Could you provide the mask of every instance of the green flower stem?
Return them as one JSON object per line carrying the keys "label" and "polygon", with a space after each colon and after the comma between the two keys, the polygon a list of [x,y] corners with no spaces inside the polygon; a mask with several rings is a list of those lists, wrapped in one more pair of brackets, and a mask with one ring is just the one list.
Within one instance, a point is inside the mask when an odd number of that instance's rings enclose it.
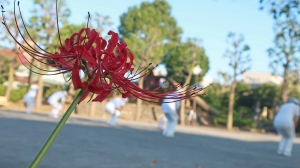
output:
{"label": "green flower stem", "polygon": [[83,94],[85,90],[82,89],[76,96],[71,104],[61,119],[52,133],[40,151],[30,166],[30,168],[36,168],[46,153],[57,136],[61,130],[64,125],[71,114],[72,112],[75,108]]}

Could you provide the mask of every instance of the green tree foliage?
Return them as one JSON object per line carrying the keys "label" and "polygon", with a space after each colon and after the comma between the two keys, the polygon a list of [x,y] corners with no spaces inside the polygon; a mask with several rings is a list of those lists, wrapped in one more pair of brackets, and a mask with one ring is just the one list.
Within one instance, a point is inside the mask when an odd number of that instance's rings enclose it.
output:
{"label": "green tree foliage", "polygon": [[[201,96],[206,102],[210,104],[214,107],[218,109],[221,113],[223,115],[227,114],[227,110],[229,101],[229,90],[224,90],[222,85],[218,83],[212,83],[209,88],[205,90],[205,95]],[[253,110],[254,103],[252,93],[252,89],[251,91],[250,85],[242,82],[237,82],[237,85],[235,91],[235,104],[234,109],[237,113],[239,110],[237,109],[245,108],[243,109],[247,108],[247,113]]]}
{"label": "green tree foliage", "polygon": [[253,100],[251,96],[252,92],[250,85],[246,83],[242,82],[237,82],[237,86],[235,92],[235,103],[236,101],[235,107],[237,108],[239,106],[252,107],[253,105]]}
{"label": "green tree foliage", "polygon": [[234,33],[230,32],[228,35],[227,39],[228,47],[224,55],[224,57],[228,58],[229,60],[229,66],[232,68],[233,72],[232,77],[231,75],[232,82],[230,86],[229,98],[228,109],[228,115],[227,128],[230,129],[232,128],[233,118],[233,112],[235,101],[235,91],[237,83],[237,77],[245,72],[250,69],[250,65],[249,65],[251,61],[249,53],[250,47],[246,44],[244,43],[244,39],[243,35],[237,35]]}
{"label": "green tree foliage", "polygon": [[[193,69],[196,65],[200,65],[202,69],[201,77],[208,71],[209,65],[208,59],[206,55],[205,54],[204,49],[198,44],[197,43],[197,39],[188,39],[186,43],[180,43],[170,48],[168,52],[166,54],[163,59],[163,62],[166,66],[168,73],[168,77],[174,83],[180,82],[184,85],[190,84],[192,85],[196,82],[193,80],[191,80],[194,75],[192,74]],[[185,113],[185,100],[181,100],[180,115],[180,120],[181,125],[184,125],[185,117],[184,119]]]}
{"label": "green tree foliage", "polygon": [[128,9],[128,11],[120,16],[120,20],[121,24],[119,27],[119,32],[122,38],[128,45],[135,56],[136,63],[142,67],[144,67],[151,62],[155,64],[160,63],[161,57],[164,55],[166,43],[173,42],[177,42],[180,40],[180,36],[182,32],[181,28],[177,26],[177,22],[171,15],[171,7],[166,0],[154,0],[152,3],[148,2],[144,2],[139,6],[132,7]]}
{"label": "green tree foliage", "polygon": [[291,80],[293,75],[294,74],[299,72],[300,54],[299,56],[300,48],[300,22],[299,18],[300,6],[300,0],[262,0],[260,1],[262,9],[266,8],[267,11],[273,15],[274,19],[274,33],[275,31],[274,45],[272,48],[268,49],[269,55],[271,59],[270,66],[273,69],[274,73],[279,75],[283,77],[282,89],[281,98],[282,102],[286,102],[288,99],[290,85],[295,82]]}
{"label": "green tree foliage", "polygon": [[[14,80],[14,75],[15,69],[17,66],[17,54],[19,51],[18,46],[13,39],[14,38],[11,38],[9,33],[4,28],[3,31],[0,31],[0,39],[3,43],[4,44],[8,46],[3,46],[10,49],[13,53],[8,57],[7,56],[8,61],[7,63],[9,66],[7,77],[8,83],[8,85],[6,89],[5,97],[9,100],[12,88],[13,83],[15,79]],[[5,22],[10,29],[12,36],[14,36],[16,39],[20,38],[20,34],[19,31],[15,25],[15,17],[13,10],[7,9],[3,9],[5,16],[6,19]],[[3,3],[4,7],[9,4],[9,1],[4,1]],[[19,27],[19,28],[21,32],[25,29],[23,27]],[[17,15],[16,18],[16,20],[19,20],[21,16]]]}
{"label": "green tree foliage", "polygon": [[[169,49],[169,50],[165,55],[163,59],[163,62],[166,66],[168,73],[168,77],[173,79],[178,82],[182,82],[185,83],[187,76],[191,74],[193,69],[196,65],[200,65],[200,66],[202,70],[200,74],[200,80],[209,69],[209,61],[207,56],[205,53],[204,49],[199,45],[195,39],[188,39],[187,42],[178,44]],[[186,83],[189,84],[194,84],[194,80],[193,83]]]}
{"label": "green tree foliage", "polygon": [[[64,40],[65,40],[70,37],[73,33],[75,33],[79,31],[84,27],[87,25],[85,24],[84,23],[79,25],[67,23],[62,27],[60,29],[60,36],[62,43],[63,44],[64,44]],[[55,39],[52,42],[51,46],[56,50],[57,50],[60,45],[58,34],[56,34],[53,39]]]}
{"label": "green tree foliage", "polygon": [[[70,10],[68,9],[64,0],[57,1],[53,0],[34,0],[34,7],[32,11],[32,17],[30,17],[30,21],[31,25],[29,25],[30,30],[30,34],[34,39],[40,47],[49,52],[54,52],[55,48],[52,46],[54,39],[57,34],[57,23],[58,21],[59,27],[63,27],[67,23],[67,19],[70,15]],[[36,100],[36,106],[39,107],[41,106],[43,91],[43,80],[40,74],[38,81],[39,89]],[[37,66],[42,69],[45,69],[45,67],[37,62]],[[55,16],[58,16],[58,20],[54,19]],[[57,3],[57,11],[56,7],[55,3]],[[40,72],[43,73],[45,72]]]}
{"label": "green tree foliage", "polygon": [[[255,102],[253,100],[252,90],[248,84],[241,82],[237,82],[236,88],[235,91],[235,103],[236,101],[233,111],[233,126],[242,127],[253,127],[251,128],[257,127],[255,123],[252,119],[254,111],[253,107]],[[229,99],[229,91],[228,89],[224,90],[222,85],[218,83],[214,83],[210,85],[209,89],[205,90],[205,95],[201,96],[205,101],[220,111],[220,115],[215,117],[213,121],[215,125],[216,124],[221,125],[226,125],[227,123],[227,114]]]}
{"label": "green tree foliage", "polygon": [[[228,99],[228,93],[226,97],[224,90],[223,92],[222,87],[222,85],[218,83],[212,83],[209,88],[205,90],[205,94],[201,96],[205,101],[213,107],[217,109],[222,113],[222,112],[226,111],[226,106],[227,108],[228,103],[225,103],[224,105],[224,100],[226,100]],[[227,102],[229,101],[225,101]]]}
{"label": "green tree foliage", "polygon": [[273,70],[274,74],[276,74],[283,77],[283,80],[281,98],[283,102],[286,102],[288,98],[289,88],[293,81],[291,81],[293,74],[298,73],[299,69],[300,57],[299,53],[300,51],[300,41],[299,37],[300,33],[300,24],[291,20],[284,22],[277,22],[275,29],[276,36],[274,42],[275,43],[274,47],[268,49],[269,56],[271,59],[270,66]]}
{"label": "green tree foliage", "polygon": [[[142,2],[139,6],[135,6],[128,9],[128,11],[120,16],[120,20],[121,24],[118,29],[122,39],[127,43],[132,52],[135,56],[135,62],[136,66],[143,68],[147,67],[149,63],[157,64],[161,62],[161,58],[162,58],[167,48],[168,44],[180,41],[180,36],[182,32],[181,28],[177,26],[177,22],[171,15],[171,7],[166,0],[155,0],[152,2]],[[142,102],[139,98],[137,101],[137,106],[136,121],[140,118],[142,108]],[[138,83],[138,87],[144,87],[143,80],[142,78]]]}
{"label": "green tree foliage", "polygon": [[16,90],[12,90],[10,96],[9,100],[13,102],[17,102],[23,99],[24,95],[25,95],[27,90],[26,87],[27,86],[24,86],[20,87],[20,88]]}
{"label": "green tree foliage", "polygon": [[274,104],[275,103],[279,103],[280,101],[280,94],[281,90],[280,86],[277,85],[272,83],[265,83],[261,85],[260,85],[253,89],[253,99],[259,101],[262,107],[265,106],[269,108],[272,108]]}
{"label": "green tree foliage", "polygon": [[96,30],[101,36],[105,37],[109,36],[107,34],[111,28],[111,27],[113,24],[113,22],[112,22],[110,17],[106,15],[103,15],[97,12],[96,12],[92,14],[91,15],[91,19],[90,17],[91,21],[90,19],[89,27]]}
{"label": "green tree foliage", "polygon": [[299,13],[300,13],[300,1],[298,0],[260,0],[261,8],[261,10],[265,9],[269,11],[273,16],[274,19],[277,20],[283,17],[288,17],[286,18],[293,17]]}
{"label": "green tree foliage", "polygon": [[[55,50],[51,45],[57,36],[57,27],[56,12],[57,12],[58,12],[58,20],[59,26],[63,26],[68,23],[67,18],[70,16],[71,12],[67,7],[65,0],[58,0],[60,1],[52,0],[34,0],[34,7],[32,11],[32,15],[29,20],[30,22],[29,28],[31,28],[30,35],[33,35],[35,41],[42,47],[49,52],[51,49],[52,53]],[[56,2],[57,4],[57,11],[56,11],[55,4]]]}
{"label": "green tree foliage", "polygon": [[4,50],[0,48],[0,84],[1,84],[6,81],[7,81],[8,77],[9,65],[9,60],[12,59],[8,56],[7,55],[7,54],[3,52]]}

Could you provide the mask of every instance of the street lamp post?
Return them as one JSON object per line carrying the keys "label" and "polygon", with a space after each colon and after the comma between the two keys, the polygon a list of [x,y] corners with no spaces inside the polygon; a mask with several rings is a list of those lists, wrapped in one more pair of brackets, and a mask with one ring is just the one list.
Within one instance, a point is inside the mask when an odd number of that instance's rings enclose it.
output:
{"label": "street lamp post", "polygon": [[[200,66],[198,65],[196,65],[193,69],[193,74],[195,75],[195,79],[196,87],[198,87],[199,86],[198,77],[202,70]],[[193,110],[196,115],[196,101],[194,98],[193,103]],[[194,119],[191,119],[191,124],[193,120]]]}

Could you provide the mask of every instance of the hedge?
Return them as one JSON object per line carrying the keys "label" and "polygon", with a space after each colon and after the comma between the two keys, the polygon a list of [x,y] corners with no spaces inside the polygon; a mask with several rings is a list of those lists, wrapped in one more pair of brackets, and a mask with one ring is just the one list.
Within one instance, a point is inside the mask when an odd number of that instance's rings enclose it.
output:
{"label": "hedge", "polygon": [[[233,120],[233,126],[240,127],[247,127],[256,128],[257,125],[256,122],[251,119],[235,118]],[[226,118],[217,117],[213,119],[214,124],[219,125],[226,125],[227,123],[227,118]]]}

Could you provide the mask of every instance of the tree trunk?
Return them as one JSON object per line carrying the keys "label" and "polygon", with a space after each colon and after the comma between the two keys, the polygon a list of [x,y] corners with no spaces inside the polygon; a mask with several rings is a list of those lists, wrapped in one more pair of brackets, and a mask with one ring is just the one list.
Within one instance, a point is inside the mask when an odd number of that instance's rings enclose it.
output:
{"label": "tree trunk", "polygon": [[[37,110],[39,110],[42,104],[43,94],[43,89],[44,85],[43,80],[43,75],[39,75],[38,80],[38,85],[39,89],[37,93],[36,102],[36,106]],[[41,66],[43,66],[39,61],[38,63],[38,67],[42,69],[44,68]]]}
{"label": "tree trunk", "polygon": [[12,59],[11,61],[11,65],[9,66],[8,79],[8,83],[6,89],[5,96],[7,99],[8,100],[9,100],[11,91],[13,87],[14,77],[15,68],[14,70],[15,64],[15,59]]}
{"label": "tree trunk", "polygon": [[216,109],[212,107],[208,104],[201,98],[197,96],[198,97],[192,97],[191,100],[192,100],[198,104],[203,110],[207,111],[212,114],[216,115],[219,114],[219,111]]}
{"label": "tree trunk", "polygon": [[[140,120],[142,108],[142,100],[141,99],[137,99],[137,103],[136,112],[135,120]],[[141,88],[143,88],[144,80],[144,78],[140,78],[139,83],[138,81],[138,86]]]}
{"label": "tree trunk", "polygon": [[[185,100],[183,100],[181,101],[180,112],[180,125],[183,125],[184,127],[185,123]],[[184,85],[185,86],[190,83],[193,73],[192,75],[192,69],[194,66],[194,64],[192,64],[191,67],[192,67],[189,73],[189,74],[186,79]]]}
{"label": "tree trunk", "polygon": [[98,102],[90,102],[90,105],[89,116],[94,116],[95,114],[95,109],[96,111],[95,107],[96,109],[96,103]]}
{"label": "tree trunk", "polygon": [[228,130],[231,130],[233,125],[233,111],[234,105],[235,99],[234,101],[235,95],[236,81],[234,81],[231,86],[230,88],[229,99],[228,112],[227,127]]}
{"label": "tree trunk", "polygon": [[287,102],[288,100],[288,81],[286,73],[285,72],[284,80],[282,85],[282,89],[281,98],[283,103]]}
{"label": "tree trunk", "polygon": [[30,65],[29,69],[30,68],[28,79],[27,86],[27,91],[29,91],[32,84],[32,76],[33,72],[31,70],[33,66],[34,60],[35,59],[31,59]]}
{"label": "tree trunk", "polygon": [[181,99],[180,106],[180,125],[183,125],[184,127],[185,123],[185,99],[183,99],[182,101]]}

